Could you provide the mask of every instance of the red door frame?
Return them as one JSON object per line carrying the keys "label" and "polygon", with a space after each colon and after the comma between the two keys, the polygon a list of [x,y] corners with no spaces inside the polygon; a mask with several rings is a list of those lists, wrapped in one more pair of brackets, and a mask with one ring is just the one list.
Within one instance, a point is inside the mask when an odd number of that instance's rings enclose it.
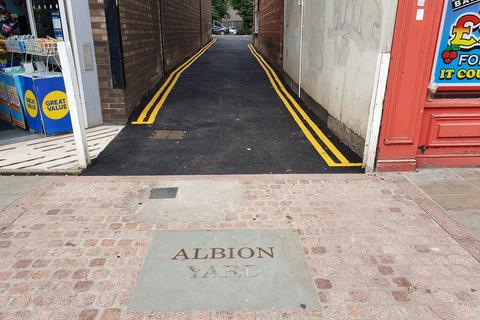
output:
{"label": "red door frame", "polygon": [[[417,10],[422,8],[418,6],[418,0],[399,0],[393,43],[390,68],[377,156],[377,171],[412,171],[418,166],[445,166],[480,165],[480,144],[475,146],[476,136],[469,140],[462,139],[465,131],[468,136],[469,129],[474,137],[480,124],[480,99],[436,99],[428,102],[428,91],[437,43],[438,32],[442,19],[444,0],[426,0],[424,20],[417,20]],[[431,133],[443,132],[437,140]],[[480,143],[480,134],[477,139]]]}

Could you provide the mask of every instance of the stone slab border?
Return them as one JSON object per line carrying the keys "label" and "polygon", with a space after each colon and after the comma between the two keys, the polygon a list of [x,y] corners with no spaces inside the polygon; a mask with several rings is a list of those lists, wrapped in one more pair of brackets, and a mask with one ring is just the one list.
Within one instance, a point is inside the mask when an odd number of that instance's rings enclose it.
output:
{"label": "stone slab border", "polygon": [[49,191],[56,181],[52,178],[47,177],[40,180],[32,186],[31,191],[21,196],[2,212],[0,214],[0,232],[5,232],[8,228],[11,225],[20,217],[22,216],[25,211],[31,210],[32,203],[35,203],[38,198],[42,197],[45,193]]}
{"label": "stone slab border", "polygon": [[385,177],[392,181],[400,187],[405,193],[408,196],[429,216],[439,225],[456,241],[480,263],[480,241],[471,231],[439,205],[404,175],[390,175]]}

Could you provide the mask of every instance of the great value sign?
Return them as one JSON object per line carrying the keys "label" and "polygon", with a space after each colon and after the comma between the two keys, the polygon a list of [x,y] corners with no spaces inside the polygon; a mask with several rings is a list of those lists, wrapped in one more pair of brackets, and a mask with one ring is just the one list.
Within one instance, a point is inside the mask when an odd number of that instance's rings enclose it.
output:
{"label": "great value sign", "polygon": [[480,90],[480,0],[446,0],[444,11],[442,26],[440,30],[439,38],[436,55],[435,65],[433,69],[432,83],[441,91],[453,91],[476,90]]}

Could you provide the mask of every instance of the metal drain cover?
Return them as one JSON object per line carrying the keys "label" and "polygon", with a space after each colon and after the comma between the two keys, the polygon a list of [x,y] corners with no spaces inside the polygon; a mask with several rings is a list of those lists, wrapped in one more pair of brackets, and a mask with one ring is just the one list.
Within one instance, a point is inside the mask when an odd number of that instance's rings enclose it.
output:
{"label": "metal drain cover", "polygon": [[176,198],[178,191],[178,187],[175,187],[171,188],[152,188],[150,194],[150,199],[172,199]]}
{"label": "metal drain cover", "polygon": [[187,131],[166,130],[155,130],[151,136],[152,139],[165,140],[182,140],[185,138]]}

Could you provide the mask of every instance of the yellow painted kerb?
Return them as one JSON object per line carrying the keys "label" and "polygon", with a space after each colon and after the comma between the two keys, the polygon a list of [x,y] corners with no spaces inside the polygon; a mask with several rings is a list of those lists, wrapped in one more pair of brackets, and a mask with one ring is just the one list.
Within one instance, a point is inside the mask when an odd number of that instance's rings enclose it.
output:
{"label": "yellow painted kerb", "polygon": [[[353,163],[348,160],[312,120],[301,107],[286,89],[273,69],[256,50],[252,45],[248,45],[249,49],[266,73],[274,89],[304,134],[312,145],[327,164],[329,167],[359,167],[363,165],[360,163]],[[331,157],[320,144],[310,130],[311,129],[320,140],[337,159],[339,162],[334,161]],[[303,119],[310,128],[307,127],[301,119],[300,115]]]}
{"label": "yellow painted kerb", "polygon": [[[132,122],[132,124],[137,125],[149,125],[153,124],[160,110],[182,74],[196,61],[218,40],[214,39],[204,47],[198,52],[179,67],[172,72],[167,79],[145,107],[140,115],[136,121]],[[148,115],[152,108],[153,110],[148,117]],[[158,102],[155,106],[155,103],[158,99]]]}

